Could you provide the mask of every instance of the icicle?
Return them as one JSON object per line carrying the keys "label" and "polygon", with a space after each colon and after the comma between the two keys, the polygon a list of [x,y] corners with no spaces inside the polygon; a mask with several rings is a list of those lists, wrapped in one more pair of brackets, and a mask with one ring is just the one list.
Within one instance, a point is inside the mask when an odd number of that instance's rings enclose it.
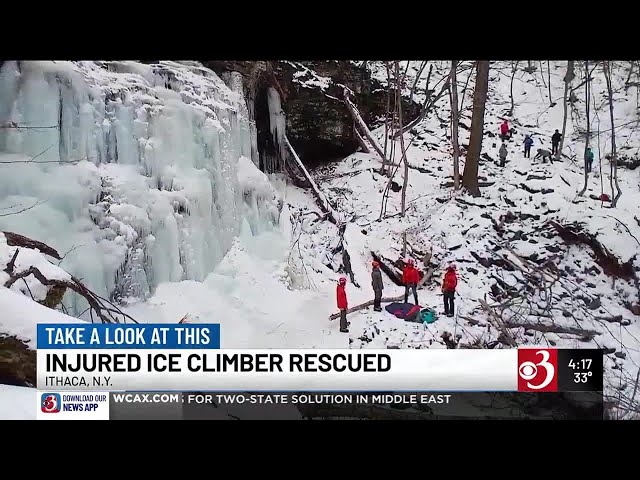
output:
{"label": "icicle", "polygon": [[[270,117],[270,130],[274,143],[277,147],[279,155],[279,162],[282,163],[286,153],[286,147],[284,139],[286,132],[286,117],[281,107],[281,102],[279,94],[273,87],[269,87],[267,92],[269,113]],[[277,165],[272,165],[269,171],[273,172],[282,170],[282,164]]]}

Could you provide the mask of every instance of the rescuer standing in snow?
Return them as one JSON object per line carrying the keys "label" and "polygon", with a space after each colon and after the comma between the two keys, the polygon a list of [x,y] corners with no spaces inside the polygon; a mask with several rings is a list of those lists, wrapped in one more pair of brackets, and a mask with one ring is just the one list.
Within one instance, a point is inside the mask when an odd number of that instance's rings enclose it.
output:
{"label": "rescuer standing in snow", "polygon": [[347,297],[345,288],[346,286],[347,280],[345,277],[341,277],[339,280],[336,291],[337,303],[337,307],[340,312],[340,332],[344,333],[348,333],[346,314],[348,307]]}
{"label": "rescuer standing in snow", "polygon": [[382,311],[381,304],[383,285],[381,271],[379,267],[379,262],[373,260],[372,265],[372,287],[374,291],[374,311],[378,312]]}
{"label": "rescuer standing in snow", "polygon": [[419,279],[419,271],[415,268],[413,259],[408,259],[405,264],[403,270],[403,274],[402,279],[405,286],[404,302],[407,303],[408,301],[409,291],[412,290],[414,299],[415,301],[415,305],[418,305],[417,286]]}
{"label": "rescuer standing in snow", "polygon": [[444,305],[445,315],[448,317],[454,317],[454,304],[455,292],[457,285],[457,277],[455,269],[455,265],[450,265],[447,269],[444,276],[442,286],[442,290],[444,298]]}
{"label": "rescuer standing in snow", "polygon": [[501,125],[500,126],[500,135],[501,139],[503,142],[510,139],[510,128],[507,120],[505,119]]}

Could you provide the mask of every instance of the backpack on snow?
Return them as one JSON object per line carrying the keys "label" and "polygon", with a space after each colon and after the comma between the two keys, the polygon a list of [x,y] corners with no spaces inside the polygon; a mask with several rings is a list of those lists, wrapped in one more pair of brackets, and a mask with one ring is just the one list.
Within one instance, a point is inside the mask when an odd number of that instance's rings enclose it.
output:
{"label": "backpack on snow", "polygon": [[419,320],[421,323],[428,324],[434,323],[437,319],[437,316],[435,311],[431,309],[427,308],[421,310],[419,316]]}

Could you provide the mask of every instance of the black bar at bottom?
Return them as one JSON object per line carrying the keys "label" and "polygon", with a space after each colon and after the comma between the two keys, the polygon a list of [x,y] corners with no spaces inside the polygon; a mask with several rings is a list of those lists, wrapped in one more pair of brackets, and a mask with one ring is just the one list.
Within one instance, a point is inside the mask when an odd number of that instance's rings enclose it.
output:
{"label": "black bar at bottom", "polygon": [[602,420],[604,413],[602,392],[548,392],[544,393],[504,392],[399,393],[389,392],[359,392],[355,393],[305,392],[290,393],[266,392],[172,392],[151,394],[131,392],[125,394],[112,393],[110,399],[110,418],[114,420],[136,419],[183,420],[289,420],[345,418],[381,420],[470,420],[495,419],[514,420],[518,419],[543,420]]}

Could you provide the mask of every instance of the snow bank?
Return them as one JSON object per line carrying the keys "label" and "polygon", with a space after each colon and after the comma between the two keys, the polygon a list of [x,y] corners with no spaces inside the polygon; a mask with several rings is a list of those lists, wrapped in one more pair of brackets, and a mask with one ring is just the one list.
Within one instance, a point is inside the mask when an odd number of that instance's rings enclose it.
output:
{"label": "snow bank", "polygon": [[33,388],[21,387],[5,385],[0,385],[0,420],[36,420],[37,390]]}
{"label": "snow bank", "polygon": [[39,304],[19,293],[14,292],[4,287],[0,287],[0,307],[2,311],[0,318],[0,332],[16,336],[26,342],[30,342],[31,348],[36,348],[37,330],[37,324],[50,323],[85,323],[84,321],[69,316]]}
{"label": "snow bank", "polygon": [[[9,278],[9,276],[4,270],[15,254],[17,248],[19,251],[14,263],[14,273],[22,272],[28,270],[31,266],[36,268],[48,279],[55,280],[70,280],[71,276],[61,268],[53,264],[39,251],[27,248],[21,248],[9,246],[4,234],[0,231],[0,285],[4,285]],[[32,296],[36,300],[42,300],[46,297],[47,287],[43,285],[32,275],[14,283],[11,287],[12,290],[20,292],[25,295]]]}

